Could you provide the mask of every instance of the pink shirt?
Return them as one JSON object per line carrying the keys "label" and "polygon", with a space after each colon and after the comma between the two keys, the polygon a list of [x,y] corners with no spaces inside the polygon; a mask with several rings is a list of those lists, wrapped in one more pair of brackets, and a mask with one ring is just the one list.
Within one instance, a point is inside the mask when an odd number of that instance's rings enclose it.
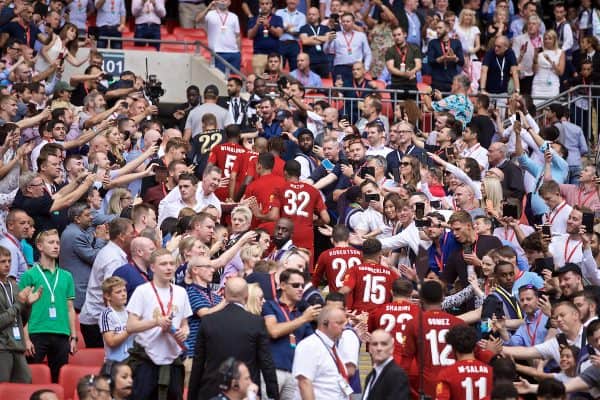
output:
{"label": "pink shirt", "polygon": [[573,206],[576,205],[586,207],[595,212],[600,212],[600,197],[595,186],[591,191],[584,191],[583,186],[570,184],[560,184],[560,192],[567,202],[569,204]]}

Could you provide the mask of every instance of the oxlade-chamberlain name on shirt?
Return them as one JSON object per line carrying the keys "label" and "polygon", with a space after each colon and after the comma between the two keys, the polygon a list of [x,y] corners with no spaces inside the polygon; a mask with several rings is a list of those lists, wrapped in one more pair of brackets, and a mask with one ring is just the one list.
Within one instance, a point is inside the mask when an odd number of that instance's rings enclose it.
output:
{"label": "oxlade-chamberlain name on shirt", "polygon": [[373,273],[389,275],[392,275],[392,271],[389,269],[384,267],[380,267],[367,265],[360,265],[360,266],[355,267],[360,269],[361,271],[365,271]]}
{"label": "oxlade-chamberlain name on shirt", "polygon": [[444,326],[449,326],[451,325],[450,320],[451,319],[443,318],[428,318],[427,320],[429,325]]}

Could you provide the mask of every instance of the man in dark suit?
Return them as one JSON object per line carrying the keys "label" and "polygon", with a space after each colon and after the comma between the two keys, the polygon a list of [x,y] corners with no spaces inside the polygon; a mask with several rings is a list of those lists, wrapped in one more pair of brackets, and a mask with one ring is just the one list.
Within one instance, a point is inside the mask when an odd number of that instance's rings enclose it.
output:
{"label": "man in dark suit", "polygon": [[232,75],[228,77],[227,88],[228,97],[222,96],[218,98],[217,103],[220,106],[228,110],[233,118],[235,124],[246,126],[247,120],[248,102],[240,97],[240,94],[242,86],[242,80],[236,76]]}
{"label": "man in dark suit", "polygon": [[376,330],[372,333],[369,345],[369,349],[374,367],[367,377],[365,383],[365,388],[362,399],[365,400],[384,400],[409,399],[409,387],[407,375],[394,361],[393,357],[394,341],[391,335],[383,330]]}
{"label": "man in dark suit", "polygon": [[260,371],[266,381],[267,397],[278,400],[279,396],[275,368],[269,348],[268,341],[268,336],[263,318],[251,314],[245,310],[245,305],[248,295],[247,283],[241,278],[231,278],[226,282],[225,293],[225,298],[228,303],[223,310],[203,317],[198,334],[190,380],[188,400],[202,400],[209,399],[218,394],[221,381],[218,372],[220,364],[231,356],[247,365],[253,382],[260,382]]}

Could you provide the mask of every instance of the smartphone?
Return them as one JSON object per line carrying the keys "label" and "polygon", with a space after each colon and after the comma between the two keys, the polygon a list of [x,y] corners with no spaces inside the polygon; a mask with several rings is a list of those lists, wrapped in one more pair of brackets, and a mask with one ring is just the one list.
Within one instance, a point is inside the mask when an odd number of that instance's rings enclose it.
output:
{"label": "smartphone", "polygon": [[588,344],[586,346],[588,354],[588,355],[592,356],[590,355],[596,355],[596,353],[595,349],[592,345]]}
{"label": "smartphone", "polygon": [[595,214],[593,213],[583,213],[582,221],[582,225],[584,225],[586,230],[586,233],[593,233]]}
{"label": "smartphone", "polygon": [[321,163],[322,166],[328,171],[329,171],[333,170],[335,166],[330,160],[326,159],[324,159]]}
{"label": "smartphone", "polygon": [[155,145],[160,147],[162,143],[162,139],[160,137],[155,143]]}
{"label": "smartphone", "polygon": [[366,202],[374,201],[378,202],[380,199],[380,195],[378,194],[365,194],[364,197]]}
{"label": "smartphone", "polygon": [[439,200],[431,200],[430,202],[430,206],[435,209],[440,209],[441,207],[441,201]]}
{"label": "smartphone", "polygon": [[454,155],[454,148],[452,147],[447,147],[446,150],[446,155],[449,157]]}
{"label": "smartphone", "polygon": [[397,169],[392,169],[393,178],[396,183],[399,183],[401,181],[401,177],[400,174],[399,169],[395,168]]}
{"label": "smartphone", "polygon": [[436,152],[440,150],[440,146],[437,145],[425,144],[424,147],[425,150],[429,152]]}
{"label": "smartphone", "polygon": [[542,275],[543,271],[546,270],[554,271],[554,261],[552,257],[547,257],[543,258],[539,258],[534,260],[534,262],[533,271],[541,275]]}
{"label": "smartphone", "polygon": [[542,235],[545,236],[551,236],[551,225],[545,224],[543,225],[542,226]]}
{"label": "smartphone", "polygon": [[556,336],[557,340],[558,343],[560,348],[567,347],[569,346],[565,335],[561,333]]}
{"label": "smartphone", "polygon": [[503,216],[506,217],[511,217],[515,219],[519,219],[518,212],[518,208],[516,205],[510,204],[504,204],[503,207]]}
{"label": "smartphone", "polygon": [[415,226],[418,228],[426,227],[430,227],[431,225],[431,220],[428,218],[424,218],[426,219],[416,219],[415,222]]}
{"label": "smartphone", "polygon": [[519,122],[521,121],[520,113],[516,112],[518,113],[515,113],[515,117],[516,121],[520,121]]}
{"label": "smartphone", "polygon": [[128,109],[128,102],[124,101],[121,102],[121,107],[125,109]]}
{"label": "smartphone", "polygon": [[473,245],[469,243],[470,244],[463,244],[463,253],[466,254],[472,254],[473,252]]}
{"label": "smartphone", "polygon": [[364,179],[366,176],[367,175],[374,177],[375,173],[375,168],[373,167],[362,167],[360,171],[360,177]]}
{"label": "smartphone", "polygon": [[424,218],[425,210],[425,204],[421,202],[415,204],[415,219],[420,220]]}

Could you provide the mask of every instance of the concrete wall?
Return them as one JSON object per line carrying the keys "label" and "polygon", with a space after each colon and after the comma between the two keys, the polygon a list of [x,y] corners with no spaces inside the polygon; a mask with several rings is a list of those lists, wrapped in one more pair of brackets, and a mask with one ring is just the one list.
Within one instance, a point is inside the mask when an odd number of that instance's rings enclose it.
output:
{"label": "concrete wall", "polygon": [[[197,85],[202,93],[204,87],[210,84],[215,84],[219,89],[220,94],[226,95],[226,83],[224,74],[210,67],[208,61],[200,55],[185,53],[176,53],[134,50],[122,50],[100,49],[105,56],[104,65],[104,70],[118,77],[119,73],[124,70],[130,70],[144,78],[146,73],[146,58],[148,62],[148,68],[149,74],[154,74],[162,82],[162,86],[166,91],[165,96],[161,98],[161,103],[165,104],[182,103],[186,101],[185,90],[191,84]],[[78,68],[73,67],[69,63],[65,63],[65,72],[62,79],[68,81],[72,74],[82,74],[88,64]],[[89,49],[83,48],[78,51],[77,58],[80,59],[87,56]]]}

